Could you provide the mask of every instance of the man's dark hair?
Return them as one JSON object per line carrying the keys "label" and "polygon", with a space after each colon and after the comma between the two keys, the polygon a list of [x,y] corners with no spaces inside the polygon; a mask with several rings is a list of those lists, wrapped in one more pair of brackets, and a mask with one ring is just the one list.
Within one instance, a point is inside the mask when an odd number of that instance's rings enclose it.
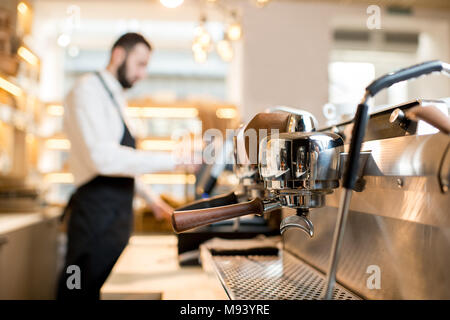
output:
{"label": "man's dark hair", "polygon": [[153,50],[150,44],[141,34],[135,33],[127,33],[123,35],[114,43],[114,44],[112,48],[113,51],[116,47],[121,47],[125,49],[128,52],[134,48],[137,44],[141,43],[145,45],[149,50]]}

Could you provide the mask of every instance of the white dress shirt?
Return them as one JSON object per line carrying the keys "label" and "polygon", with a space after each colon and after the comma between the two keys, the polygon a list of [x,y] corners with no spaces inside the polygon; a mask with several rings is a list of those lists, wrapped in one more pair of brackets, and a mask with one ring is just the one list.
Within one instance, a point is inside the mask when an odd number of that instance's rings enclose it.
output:
{"label": "white dress shirt", "polygon": [[[124,126],[118,110],[100,81],[95,74],[89,73],[80,78],[66,97],[64,117],[64,130],[71,143],[69,162],[70,169],[74,176],[74,182],[77,187],[87,182],[98,175],[136,178],[136,192],[150,202],[153,198],[149,187],[144,184],[136,177],[145,173],[174,169],[174,162],[170,154],[137,150],[120,144],[124,131]],[[121,85],[115,77],[107,70],[102,70],[100,74],[119,105],[122,116],[133,136],[133,129],[128,119],[125,111],[126,103]]]}

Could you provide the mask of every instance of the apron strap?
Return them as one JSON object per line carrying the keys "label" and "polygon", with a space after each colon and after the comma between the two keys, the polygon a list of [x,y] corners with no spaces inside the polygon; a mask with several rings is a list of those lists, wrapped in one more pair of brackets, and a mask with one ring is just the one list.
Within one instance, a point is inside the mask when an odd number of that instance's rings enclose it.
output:
{"label": "apron strap", "polygon": [[107,85],[105,81],[98,70],[97,72],[96,70],[95,75],[97,76],[101,83],[104,88],[110,97],[111,100],[114,105],[117,109],[120,117],[125,125],[126,125],[126,123],[124,119],[121,111],[120,106],[109,87]]}
{"label": "apron strap", "polygon": [[[119,103],[117,101],[114,96],[112,92],[107,85],[105,81],[101,75],[99,71],[94,72],[94,73],[98,78],[100,82],[109,96],[111,100],[111,101],[116,108],[121,119],[125,127],[125,130],[128,130],[124,119],[121,112]],[[63,213],[60,218],[60,222],[62,223],[70,212],[72,208],[73,202],[74,197],[76,193],[76,191],[74,191],[70,197],[68,202],[63,211]]]}
{"label": "apron strap", "polygon": [[[125,134],[126,132],[131,138],[131,134],[125,121],[122,114],[119,103],[118,103],[109,87],[107,85],[105,81],[101,75],[97,70],[94,74],[97,76],[100,82],[109,96],[111,100],[111,101],[116,108],[119,115],[124,125]],[[63,222],[65,218],[70,212],[72,208],[76,191],[77,190],[75,190],[70,197],[68,202],[66,206],[60,219],[61,222]]]}

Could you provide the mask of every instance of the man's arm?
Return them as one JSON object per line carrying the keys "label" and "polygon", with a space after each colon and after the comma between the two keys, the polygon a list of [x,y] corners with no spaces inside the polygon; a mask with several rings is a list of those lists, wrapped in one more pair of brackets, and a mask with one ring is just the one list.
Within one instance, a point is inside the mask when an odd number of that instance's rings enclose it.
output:
{"label": "man's arm", "polygon": [[156,218],[159,219],[170,219],[174,209],[169,205],[162,200],[158,195],[156,195],[148,185],[144,184],[141,178],[137,177],[135,180],[136,194],[144,199],[147,203],[152,209]]}

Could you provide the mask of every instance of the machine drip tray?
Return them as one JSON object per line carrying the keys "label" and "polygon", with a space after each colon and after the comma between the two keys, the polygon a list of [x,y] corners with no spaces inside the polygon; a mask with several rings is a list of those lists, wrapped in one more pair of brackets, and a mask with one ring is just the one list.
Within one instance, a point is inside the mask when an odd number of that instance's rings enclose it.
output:
{"label": "machine drip tray", "polygon": [[[255,255],[241,256],[227,256],[211,255],[210,251],[202,247],[202,259],[204,270],[215,272],[218,276],[230,299],[237,300],[318,300],[322,297],[326,281],[324,274],[323,274],[299,259],[284,250],[280,250],[279,254],[275,256],[259,256]],[[338,284],[334,288],[333,298],[340,300],[359,300],[362,299]]]}

